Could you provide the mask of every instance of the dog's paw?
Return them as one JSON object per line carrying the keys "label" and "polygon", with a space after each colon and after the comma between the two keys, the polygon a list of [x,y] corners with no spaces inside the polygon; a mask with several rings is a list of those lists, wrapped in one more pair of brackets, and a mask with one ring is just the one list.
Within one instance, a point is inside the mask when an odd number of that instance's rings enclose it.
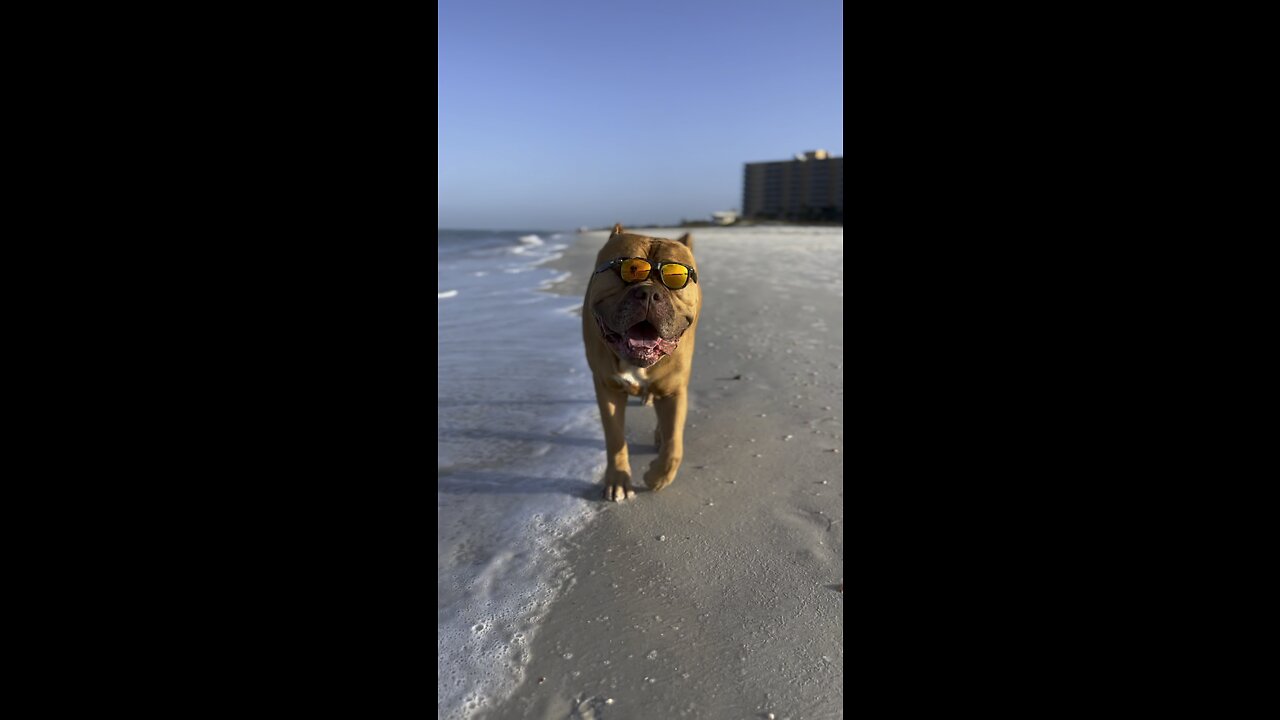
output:
{"label": "dog's paw", "polygon": [[665,458],[661,456],[652,461],[644,476],[644,481],[649,488],[655,491],[663,489],[674,480],[681,461],[681,458]]}
{"label": "dog's paw", "polygon": [[626,499],[634,498],[635,492],[631,484],[630,472],[606,470],[605,476],[604,499],[616,502],[620,502]]}

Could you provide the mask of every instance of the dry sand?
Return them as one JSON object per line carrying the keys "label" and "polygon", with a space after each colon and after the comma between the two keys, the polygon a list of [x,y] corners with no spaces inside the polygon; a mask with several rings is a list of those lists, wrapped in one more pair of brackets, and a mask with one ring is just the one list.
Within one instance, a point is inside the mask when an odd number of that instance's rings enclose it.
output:
{"label": "dry sand", "polygon": [[[773,227],[693,229],[704,300],[694,364],[684,463],[674,484],[658,493],[648,492],[639,479],[653,456],[654,412],[633,401],[627,411],[627,432],[638,496],[626,504],[604,504],[597,518],[571,541],[572,581],[543,618],[533,640],[525,680],[514,695],[483,716],[491,718],[766,718],[830,718],[843,716],[843,231],[838,228]],[[573,272],[555,291],[581,298],[605,233],[588,233],[552,265]],[[678,238],[682,230],[636,230],[653,236]]]}

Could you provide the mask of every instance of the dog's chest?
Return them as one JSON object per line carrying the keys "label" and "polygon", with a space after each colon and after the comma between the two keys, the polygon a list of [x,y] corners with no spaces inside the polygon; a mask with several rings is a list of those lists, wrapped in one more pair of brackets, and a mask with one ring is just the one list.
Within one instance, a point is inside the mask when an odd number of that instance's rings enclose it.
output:
{"label": "dog's chest", "polygon": [[643,396],[646,405],[652,402],[651,394],[648,389],[650,381],[648,369],[632,366],[624,362],[618,362],[619,371],[612,378],[624,391],[633,396]]}

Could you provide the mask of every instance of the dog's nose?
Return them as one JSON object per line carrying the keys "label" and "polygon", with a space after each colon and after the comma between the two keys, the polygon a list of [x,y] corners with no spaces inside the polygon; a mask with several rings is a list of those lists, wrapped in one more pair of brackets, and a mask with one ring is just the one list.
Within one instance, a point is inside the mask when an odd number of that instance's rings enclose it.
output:
{"label": "dog's nose", "polygon": [[630,291],[635,300],[643,303],[647,306],[660,304],[665,301],[665,297],[659,290],[656,285],[647,284],[637,286]]}

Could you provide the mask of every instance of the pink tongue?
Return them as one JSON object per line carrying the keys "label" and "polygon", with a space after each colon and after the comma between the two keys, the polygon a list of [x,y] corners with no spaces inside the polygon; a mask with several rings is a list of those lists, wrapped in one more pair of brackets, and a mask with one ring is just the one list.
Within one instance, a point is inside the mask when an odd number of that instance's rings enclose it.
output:
{"label": "pink tongue", "polygon": [[658,345],[660,337],[656,329],[647,324],[642,324],[641,326],[633,328],[627,332],[627,344],[631,347],[637,347],[649,349]]}

